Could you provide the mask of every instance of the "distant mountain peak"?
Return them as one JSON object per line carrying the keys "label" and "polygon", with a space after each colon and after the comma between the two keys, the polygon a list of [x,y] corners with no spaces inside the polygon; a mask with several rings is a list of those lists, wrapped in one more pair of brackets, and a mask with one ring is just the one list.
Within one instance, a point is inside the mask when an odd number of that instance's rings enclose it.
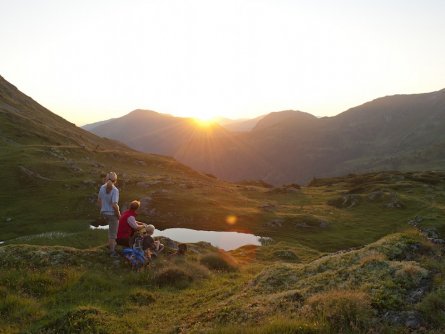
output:
{"label": "distant mountain peak", "polygon": [[291,121],[292,123],[297,122],[304,122],[314,120],[318,118],[311,114],[304,112],[296,110],[285,110],[283,111],[271,112],[260,120],[257,124],[253,130],[256,131],[275,126],[282,123]]}

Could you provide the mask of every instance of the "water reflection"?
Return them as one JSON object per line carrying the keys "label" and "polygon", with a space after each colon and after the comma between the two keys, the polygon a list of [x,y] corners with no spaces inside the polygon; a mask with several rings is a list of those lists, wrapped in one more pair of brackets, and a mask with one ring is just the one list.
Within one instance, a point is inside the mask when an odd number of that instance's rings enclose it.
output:
{"label": "water reflection", "polygon": [[179,242],[192,243],[203,241],[208,242],[214,246],[226,250],[232,250],[245,245],[261,245],[260,239],[261,237],[251,234],[235,232],[207,231],[196,230],[183,228],[171,228],[161,231],[155,230],[155,235],[160,236],[164,236]]}
{"label": "water reflection", "polygon": [[[202,241],[207,242],[216,247],[226,250],[226,251],[235,249],[247,245],[262,245],[271,242],[271,238],[257,236],[252,234],[236,232],[208,231],[196,230],[184,228],[171,228],[160,231],[156,229],[153,236],[163,236],[178,242],[187,243],[194,243]],[[90,226],[91,229],[108,229],[108,226]]]}

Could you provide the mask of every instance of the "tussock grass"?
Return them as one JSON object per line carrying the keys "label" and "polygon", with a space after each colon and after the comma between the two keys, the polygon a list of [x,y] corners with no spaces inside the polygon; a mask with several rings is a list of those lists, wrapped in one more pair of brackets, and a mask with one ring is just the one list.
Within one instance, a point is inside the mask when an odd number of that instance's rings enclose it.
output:
{"label": "tussock grass", "polygon": [[306,303],[300,312],[302,317],[312,319],[314,322],[320,319],[328,324],[332,331],[340,333],[349,332],[360,332],[366,330],[372,322],[374,311],[371,305],[371,298],[365,293],[360,291],[344,290],[332,290],[313,295],[307,299]]}
{"label": "tussock grass", "polygon": [[237,270],[237,264],[234,258],[225,253],[218,253],[214,254],[209,254],[205,255],[200,259],[200,263],[206,267],[211,270],[229,272]]}

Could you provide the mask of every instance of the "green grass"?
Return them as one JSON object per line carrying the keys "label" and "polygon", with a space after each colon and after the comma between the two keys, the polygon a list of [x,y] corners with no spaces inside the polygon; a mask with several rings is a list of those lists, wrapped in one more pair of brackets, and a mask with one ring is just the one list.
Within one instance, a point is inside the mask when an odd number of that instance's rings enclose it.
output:
{"label": "green grass", "polygon": [[[293,251],[302,255],[297,262],[274,258],[274,253],[281,248],[289,250],[284,242],[260,248],[264,253],[249,257],[239,249],[226,255],[238,263],[237,271],[209,270],[200,263],[203,258],[222,258],[216,249],[203,245],[191,245],[185,257],[162,255],[147,268],[139,272],[132,271],[125,261],[109,258],[105,247],[81,250],[76,248],[52,246],[8,245],[0,248],[0,313],[5,316],[0,319],[0,332],[76,332],[117,333],[123,331],[137,333],[168,333],[184,331],[192,333],[229,333],[235,329],[242,333],[368,333],[371,329],[389,333],[391,328],[403,331],[403,325],[386,323],[381,317],[388,312],[420,312],[425,320],[431,321],[431,325],[423,324],[430,330],[437,330],[445,325],[440,313],[444,268],[437,263],[441,248],[426,241],[420,234],[412,232],[391,235],[360,249],[321,256],[306,250],[301,246]],[[432,291],[413,301],[412,294],[420,289]],[[248,246],[243,252],[254,250]]]}

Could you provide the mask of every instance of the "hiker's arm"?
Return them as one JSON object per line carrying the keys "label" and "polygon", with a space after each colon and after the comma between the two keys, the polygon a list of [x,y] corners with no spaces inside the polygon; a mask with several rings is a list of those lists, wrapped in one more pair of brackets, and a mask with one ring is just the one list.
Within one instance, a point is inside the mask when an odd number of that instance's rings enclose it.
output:
{"label": "hiker's arm", "polygon": [[137,230],[143,227],[143,224],[141,227],[140,222],[137,222],[134,216],[131,216],[127,218],[127,222],[130,226],[132,229]]}
{"label": "hiker's arm", "polygon": [[121,216],[119,205],[117,203],[113,203],[113,205],[112,206],[115,213],[118,218],[122,217]]}

